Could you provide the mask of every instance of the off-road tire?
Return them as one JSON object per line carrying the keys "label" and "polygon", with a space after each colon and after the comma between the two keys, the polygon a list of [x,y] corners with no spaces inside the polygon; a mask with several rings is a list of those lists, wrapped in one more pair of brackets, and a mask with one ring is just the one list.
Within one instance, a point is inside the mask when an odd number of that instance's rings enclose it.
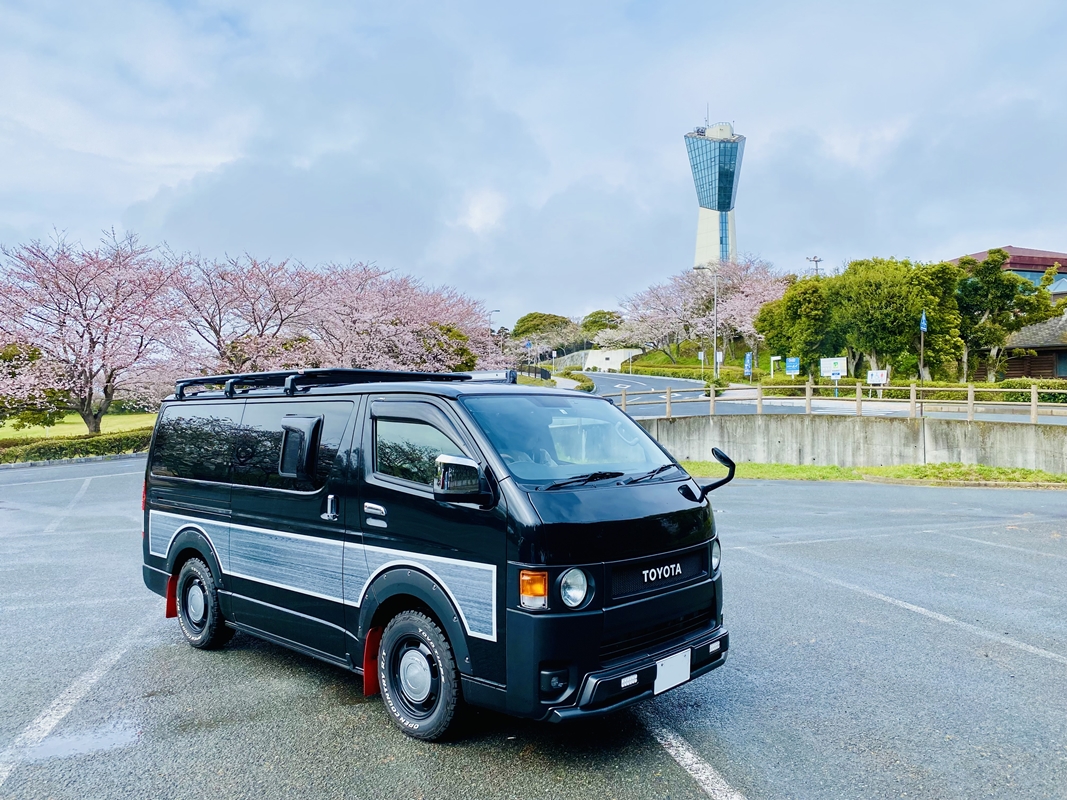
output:
{"label": "off-road tire", "polygon": [[[435,621],[425,614],[414,611],[405,611],[394,617],[387,625],[381,639],[377,663],[379,685],[384,705],[394,723],[405,733],[417,739],[431,741],[443,737],[455,723],[458,707],[461,702],[459,676],[452,650],[447,637]],[[412,701],[399,677],[399,663],[404,654],[413,649],[425,657],[432,673],[430,693],[421,703]]]}
{"label": "off-road tire", "polygon": [[[176,596],[179,626],[189,644],[199,649],[219,649],[232,637],[234,631],[226,625],[219,606],[215,582],[210,569],[205,562],[196,557],[184,562],[178,574]],[[190,609],[192,594],[197,592],[201,593],[203,609],[199,608],[195,597]]]}

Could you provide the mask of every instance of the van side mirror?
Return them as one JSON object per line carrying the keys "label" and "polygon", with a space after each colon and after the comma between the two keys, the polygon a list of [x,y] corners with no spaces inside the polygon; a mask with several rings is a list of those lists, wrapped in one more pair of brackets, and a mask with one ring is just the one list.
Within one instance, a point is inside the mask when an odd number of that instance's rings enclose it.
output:
{"label": "van side mirror", "polygon": [[701,493],[697,501],[702,503],[708,493],[728,483],[734,478],[736,467],[735,463],[721,450],[717,448],[712,448],[712,455],[719,463],[728,468],[728,474],[726,477],[705,485],[701,486]]}
{"label": "van side mirror", "polygon": [[441,502],[484,504],[490,494],[486,488],[486,481],[478,462],[466,457],[441,454],[435,459],[436,469],[433,485],[434,499]]}
{"label": "van side mirror", "polygon": [[314,458],[317,429],[322,421],[322,416],[314,417],[285,416],[281,422],[283,432],[281,449],[279,459],[278,472],[280,476],[304,480],[309,479],[314,469]]}

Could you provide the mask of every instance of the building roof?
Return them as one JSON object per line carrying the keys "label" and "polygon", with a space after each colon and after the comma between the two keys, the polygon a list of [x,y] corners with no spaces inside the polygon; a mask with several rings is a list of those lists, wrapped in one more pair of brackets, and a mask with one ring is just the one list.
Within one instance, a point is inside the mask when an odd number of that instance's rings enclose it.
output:
{"label": "building roof", "polygon": [[[1067,273],[1067,253],[1010,246],[997,248],[1005,251],[1009,257],[1008,261],[1003,265],[1004,269],[1028,271],[1045,271],[1055,263],[1060,265],[1060,271]],[[978,261],[984,261],[988,256],[989,250],[974,253],[969,256]],[[960,258],[952,259],[950,263],[958,263]]]}
{"label": "building roof", "polygon": [[1067,313],[1060,316],[1032,325],[1023,328],[1010,336],[1006,344],[1006,348],[1036,348],[1067,347]]}

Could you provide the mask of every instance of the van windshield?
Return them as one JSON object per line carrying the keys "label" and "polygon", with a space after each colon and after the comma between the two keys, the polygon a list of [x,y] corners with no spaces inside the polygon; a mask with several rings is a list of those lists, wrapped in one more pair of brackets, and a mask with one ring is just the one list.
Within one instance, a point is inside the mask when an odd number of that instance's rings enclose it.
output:
{"label": "van windshield", "polygon": [[463,398],[462,402],[517,480],[548,485],[574,478],[615,478],[626,481],[678,477],[673,462],[633,420],[610,403],[589,397],[569,397],[553,395],[502,395]]}

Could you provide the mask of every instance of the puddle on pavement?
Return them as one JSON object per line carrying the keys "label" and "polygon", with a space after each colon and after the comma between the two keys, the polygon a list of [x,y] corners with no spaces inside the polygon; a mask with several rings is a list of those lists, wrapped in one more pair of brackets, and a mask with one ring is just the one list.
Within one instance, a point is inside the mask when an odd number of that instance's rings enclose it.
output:
{"label": "puddle on pavement", "polygon": [[26,753],[26,760],[37,761],[83,755],[127,747],[136,743],[139,737],[138,728],[131,722],[104,726],[89,730],[63,735],[51,735]]}

